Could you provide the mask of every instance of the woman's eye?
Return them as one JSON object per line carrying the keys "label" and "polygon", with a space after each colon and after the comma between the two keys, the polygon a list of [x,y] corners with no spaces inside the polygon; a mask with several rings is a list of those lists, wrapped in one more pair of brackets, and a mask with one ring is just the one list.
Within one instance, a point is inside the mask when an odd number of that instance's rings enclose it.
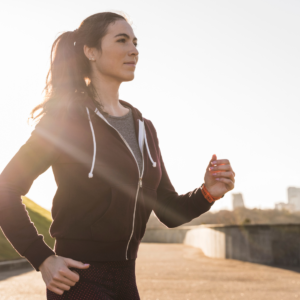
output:
{"label": "woman's eye", "polygon": [[[126,42],[126,40],[125,39],[122,39],[118,40],[118,42]],[[137,43],[133,45],[135,45],[136,48],[138,45]]]}

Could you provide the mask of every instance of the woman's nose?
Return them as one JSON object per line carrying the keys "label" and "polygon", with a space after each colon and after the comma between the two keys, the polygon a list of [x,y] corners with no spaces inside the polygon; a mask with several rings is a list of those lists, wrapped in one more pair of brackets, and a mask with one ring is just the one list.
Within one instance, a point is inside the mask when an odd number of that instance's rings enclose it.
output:
{"label": "woman's nose", "polygon": [[135,46],[133,44],[132,50],[131,48],[130,55],[132,55],[133,54],[137,56],[139,53],[139,52]]}

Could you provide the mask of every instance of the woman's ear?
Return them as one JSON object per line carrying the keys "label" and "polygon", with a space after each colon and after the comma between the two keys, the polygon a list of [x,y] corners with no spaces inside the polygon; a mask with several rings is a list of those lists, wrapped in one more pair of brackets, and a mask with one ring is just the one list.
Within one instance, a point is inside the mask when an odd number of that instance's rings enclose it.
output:
{"label": "woman's ear", "polygon": [[90,60],[95,60],[94,49],[95,48],[91,48],[85,45],[84,44],[83,49],[84,53],[86,57]]}

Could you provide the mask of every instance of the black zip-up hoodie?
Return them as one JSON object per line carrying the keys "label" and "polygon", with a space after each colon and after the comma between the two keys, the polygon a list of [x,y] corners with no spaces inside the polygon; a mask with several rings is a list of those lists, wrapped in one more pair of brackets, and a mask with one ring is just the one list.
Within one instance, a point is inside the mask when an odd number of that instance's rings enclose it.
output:
{"label": "black zip-up hoodie", "polygon": [[[205,199],[199,187],[185,194],[178,195],[169,178],[163,162],[156,131],[151,121],[143,117],[140,111],[127,102],[119,100],[122,105],[132,109],[136,136],[143,156],[143,168],[140,175],[137,162],[128,144],[118,131],[109,124],[88,96],[80,101],[75,101],[60,118],[56,113],[46,113],[37,124],[28,140],[18,151],[0,174],[0,225],[6,237],[18,253],[29,261],[36,271],[46,258],[54,254],[78,260],[102,261],[111,260],[126,260],[136,258],[139,245],[145,231],[146,224],[153,209],[160,221],[170,228],[176,227],[188,222],[209,210],[212,204]],[[54,250],[45,243],[42,235],[38,233],[28,214],[20,196],[27,194],[34,180],[41,174],[47,170],[51,165],[58,188],[53,199],[51,212],[53,220],[49,230],[51,236],[56,239]]]}

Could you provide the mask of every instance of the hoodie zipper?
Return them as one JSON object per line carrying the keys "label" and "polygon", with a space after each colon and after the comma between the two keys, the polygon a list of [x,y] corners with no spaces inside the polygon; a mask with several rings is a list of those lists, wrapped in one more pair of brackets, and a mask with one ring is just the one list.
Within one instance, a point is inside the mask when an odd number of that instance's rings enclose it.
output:
{"label": "hoodie zipper", "polygon": [[137,168],[138,168],[139,178],[135,199],[134,210],[133,214],[133,218],[132,229],[130,237],[128,241],[125,254],[126,260],[128,260],[128,255],[127,257],[129,245],[133,235],[134,230],[135,218],[136,207],[138,195],[140,187],[142,187],[142,179],[144,171],[144,147],[145,133],[144,128],[143,126],[143,131],[142,152],[142,158],[143,164],[142,173],[140,174],[139,166],[134,154],[132,150],[127,142],[116,128],[111,125],[101,114],[98,110],[97,108],[96,110],[96,114],[102,118],[107,124],[117,131],[117,132],[128,148],[132,154],[136,162]]}

